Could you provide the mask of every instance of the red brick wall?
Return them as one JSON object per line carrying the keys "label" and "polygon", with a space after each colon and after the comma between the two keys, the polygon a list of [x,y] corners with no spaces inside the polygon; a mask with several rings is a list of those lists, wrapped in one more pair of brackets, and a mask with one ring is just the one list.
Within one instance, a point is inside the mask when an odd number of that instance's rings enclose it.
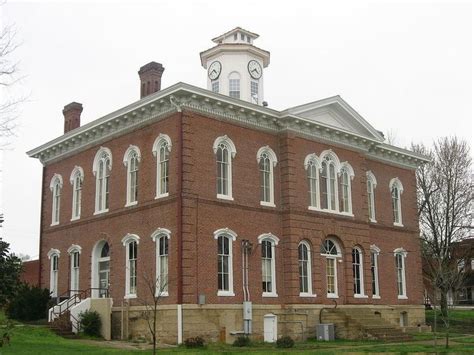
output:
{"label": "red brick wall", "polygon": [[[320,244],[329,235],[335,235],[339,239],[343,253],[342,261],[338,264],[339,303],[418,304],[422,303],[422,286],[417,224],[414,172],[365,158],[362,153],[296,136],[292,133],[275,134],[259,131],[192,113],[183,112],[183,299],[185,303],[196,303],[199,294],[205,294],[207,303],[239,303],[243,300],[240,240],[249,239],[254,246],[249,260],[251,300],[257,303],[333,303],[325,298],[325,260],[319,254]],[[69,262],[66,250],[72,243],[82,246],[80,288],[90,287],[90,257],[93,246],[100,239],[108,239],[111,249],[111,293],[118,303],[124,296],[125,252],[120,240],[128,233],[140,235],[139,252],[139,274],[146,269],[155,270],[155,246],[150,236],[157,227],[169,228],[172,233],[170,241],[170,295],[164,303],[175,303],[177,284],[177,162],[179,154],[177,115],[121,137],[116,138],[47,166],[43,189],[44,197],[42,248],[41,254],[43,259],[42,284],[49,287],[49,263],[46,254],[52,247],[61,250],[59,284],[61,293],[68,289],[68,278]],[[318,154],[327,149],[332,149],[341,161],[348,161],[356,172],[352,185],[353,217],[308,210],[308,191],[304,161],[307,154],[314,153]],[[215,230],[228,227],[239,235],[233,245],[234,297],[217,297],[217,244],[213,234]],[[216,138],[226,134],[235,144],[237,153],[232,163],[234,201],[217,200],[216,195],[216,164],[212,146]],[[94,217],[95,178],[92,173],[93,158],[100,146],[111,148],[113,156],[113,166],[110,180],[110,212]],[[260,247],[256,238],[262,233],[272,233],[280,239],[276,252],[277,298],[262,298]],[[151,152],[153,142],[160,132],[170,135],[173,144],[170,163],[170,197],[154,201],[156,185],[156,161]],[[259,177],[256,154],[259,148],[268,145],[274,150],[279,161],[274,170],[275,208],[260,206]],[[123,154],[131,143],[141,148],[142,158],[139,175],[138,206],[125,208],[126,168],[122,165]],[[299,298],[298,263],[298,243],[305,238],[312,247],[312,273],[314,298]],[[82,166],[85,172],[81,220],[70,223],[72,189],[68,177],[76,164]],[[366,299],[353,298],[351,249],[356,245],[360,246],[364,254],[364,275]],[[393,250],[400,247],[408,251],[406,270],[408,300],[398,300]],[[393,227],[389,183],[392,177],[399,177],[403,184],[402,209],[404,227]],[[61,200],[60,226],[51,227],[51,201],[50,180],[54,173],[62,174],[64,182]],[[371,299],[370,247],[373,243],[382,250],[379,259],[381,300]],[[368,223],[366,170],[372,170],[378,182],[375,192],[377,223]],[[143,296],[144,285],[139,280],[138,295]]]}
{"label": "red brick wall", "polygon": [[23,269],[23,271],[20,278],[21,281],[26,283],[30,285],[31,286],[38,286],[39,284],[39,260],[32,260],[30,261],[25,261],[22,263]]}

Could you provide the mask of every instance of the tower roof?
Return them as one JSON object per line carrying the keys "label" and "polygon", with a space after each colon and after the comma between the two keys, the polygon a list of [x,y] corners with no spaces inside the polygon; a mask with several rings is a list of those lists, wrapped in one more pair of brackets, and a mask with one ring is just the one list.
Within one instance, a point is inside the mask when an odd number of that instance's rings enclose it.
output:
{"label": "tower roof", "polygon": [[252,38],[252,40],[258,38],[259,36],[258,34],[248,31],[240,27],[237,27],[219,36],[212,39],[213,42],[218,43],[222,42],[224,39],[228,37],[233,35],[235,33],[242,33]]}

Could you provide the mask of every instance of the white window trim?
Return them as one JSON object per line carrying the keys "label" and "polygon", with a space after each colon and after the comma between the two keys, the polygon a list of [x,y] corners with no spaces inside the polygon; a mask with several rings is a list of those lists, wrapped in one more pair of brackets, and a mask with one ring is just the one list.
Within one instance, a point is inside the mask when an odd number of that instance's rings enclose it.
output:
{"label": "white window trim", "polygon": [[262,292],[262,297],[278,297],[277,291],[276,274],[276,246],[277,246],[279,242],[279,238],[274,235],[271,233],[264,233],[266,234],[261,234],[257,239],[259,244],[261,245],[264,240],[268,240],[271,242],[272,248],[272,262],[271,266],[272,272],[272,283],[274,287],[272,292]]}
{"label": "white window trim", "polygon": [[[131,172],[130,170],[131,166],[130,162],[133,153],[137,153],[137,159],[138,165],[141,161],[141,154],[140,150],[137,146],[133,145],[130,145],[127,149],[124,155],[123,159],[123,163],[124,165],[127,169],[127,175],[126,198],[126,202],[125,207],[133,206],[138,204],[138,199],[135,201],[131,201],[132,196],[131,195]],[[137,166],[137,168],[137,180],[138,178],[138,172],[139,170]]]}
{"label": "white window trim", "polygon": [[[159,228],[152,233],[151,238],[155,244],[155,254],[156,274],[155,280],[158,280],[159,275],[161,275],[161,267],[159,261],[159,241],[161,237],[166,237],[169,241],[171,237],[171,231],[165,228]],[[155,291],[155,297],[169,297],[169,281],[165,291],[161,291],[160,287],[156,284]],[[169,251],[168,253],[168,281],[169,279]],[[169,243],[168,248],[169,250]]]}
{"label": "white window trim", "polygon": [[360,293],[354,293],[354,298],[368,298],[368,295],[365,294],[364,275],[364,256],[363,252],[361,248],[357,246],[353,247],[353,249],[357,249],[360,254],[360,262],[359,266],[360,280],[361,285],[360,286]]}
{"label": "white window trim", "polygon": [[[330,149],[322,152],[320,156],[321,168],[322,166],[321,173],[323,169],[322,164],[326,159],[327,156],[329,160],[327,163],[328,164],[326,181],[327,201],[328,208],[326,209],[320,208],[324,211],[341,214],[339,207],[339,198],[338,194],[339,186],[339,181],[338,179],[340,171],[340,161],[336,153]],[[335,209],[333,210],[329,208],[330,202],[330,193],[329,195],[330,187],[330,164],[334,164],[335,180],[335,189],[334,193],[335,205]]]}
{"label": "white window trim", "polygon": [[[140,237],[137,235],[128,233],[121,241],[123,245],[125,248],[125,267],[126,271],[125,288],[125,294],[124,298],[126,299],[137,298],[137,293],[130,293],[130,270],[128,266],[129,264],[129,252],[128,248],[130,243],[135,242],[137,243],[137,267],[138,265],[138,248]],[[137,273],[137,290],[138,288],[138,271]]]}
{"label": "white window trim", "polygon": [[402,275],[402,279],[403,293],[402,295],[398,295],[398,270],[396,270],[397,290],[397,298],[400,299],[408,299],[407,293],[406,282],[406,265],[405,260],[407,256],[407,253],[405,249],[401,248],[398,248],[393,251],[395,259],[397,255],[401,255],[402,256],[401,261],[402,259],[402,271],[403,269]]}
{"label": "white window trim", "polygon": [[[60,251],[57,249],[50,249],[48,253],[47,254],[48,258],[50,261],[50,289],[51,297],[57,297],[58,295],[58,283],[59,267],[59,263]],[[58,259],[57,263],[58,269],[57,269],[55,274],[53,276],[53,265],[52,258],[56,255]],[[54,281],[53,283],[53,279],[54,277]]]}
{"label": "white window trim", "polygon": [[95,190],[96,188],[95,195],[95,210],[94,215],[102,214],[109,211],[109,209],[105,208],[101,210],[98,209],[99,205],[99,200],[100,198],[104,199],[104,206],[105,204],[105,200],[106,195],[104,189],[104,195],[99,197],[99,184],[97,172],[99,167],[99,163],[101,159],[101,155],[105,152],[108,156],[110,164],[110,171],[112,171],[113,162],[112,157],[112,153],[110,149],[105,147],[100,147],[95,156],[93,164],[93,174],[95,177]]}
{"label": "white window trim", "polygon": [[74,291],[74,281],[76,281],[78,286],[76,290],[77,291],[78,291],[80,283],[80,262],[79,260],[78,274],[74,277],[77,277],[77,281],[73,277],[73,271],[74,265],[73,254],[77,252],[77,253],[81,254],[82,248],[78,245],[73,244],[68,248],[67,252],[71,258],[70,263],[70,273],[71,277],[70,282],[70,289]]}
{"label": "white window trim", "polygon": [[[156,172],[156,190],[155,199],[163,198],[169,196],[169,192],[163,193],[160,193],[161,189],[161,165],[159,160],[160,158],[159,154],[161,149],[162,145],[166,144],[168,152],[171,153],[172,147],[172,143],[170,138],[167,134],[160,133],[158,137],[155,140],[153,145],[152,152],[156,159],[156,165],[157,163]],[[169,185],[167,190],[169,191]],[[169,177],[169,171],[168,174]]]}
{"label": "white window trim", "polygon": [[[339,211],[341,214],[353,216],[352,201],[352,181],[354,178],[355,174],[353,169],[351,165],[347,162],[343,162],[340,166],[340,177],[341,181],[339,181],[339,183],[343,181],[343,176],[342,178],[343,170],[347,171],[348,177],[348,210],[347,212]],[[336,202],[339,204],[339,201]]]}
{"label": "white window trim", "polygon": [[[326,239],[328,239],[332,241],[335,245],[337,251],[337,255],[321,253],[319,254],[327,259],[334,259],[334,276],[335,292],[333,293],[328,293],[326,292],[326,298],[331,299],[335,299],[339,298],[338,293],[338,273],[337,268],[338,258],[342,258],[342,254],[339,243],[334,239],[332,238],[327,238],[322,241],[324,243]],[[327,266],[325,261],[325,270],[326,286],[326,290],[327,292]]]}
{"label": "white window trim", "polygon": [[229,256],[230,260],[229,265],[229,290],[217,290],[217,296],[223,296],[228,297],[235,296],[233,284],[233,242],[236,242],[237,235],[234,231],[228,228],[222,228],[214,231],[214,239],[217,240],[221,235],[229,239]]}
{"label": "white window trim", "polygon": [[[392,194],[392,190],[395,184],[398,190],[398,197],[397,206],[399,217],[399,221],[394,221],[393,224],[394,226],[403,227],[402,209],[401,206],[401,196],[403,192],[404,189],[402,184],[399,178],[397,177],[391,179],[389,183],[389,187],[391,203],[392,209],[393,207]],[[392,213],[393,215],[393,210]]]}
{"label": "white window trim", "polygon": [[302,240],[299,244],[298,249],[301,244],[303,244],[307,247],[308,253],[308,266],[309,270],[308,275],[308,292],[299,292],[299,296],[302,297],[311,297],[313,298],[318,296],[314,293],[313,294],[312,279],[312,270],[313,272],[312,263],[312,251],[310,245],[306,240]]}
{"label": "white window trim", "polygon": [[[233,201],[232,182],[232,170],[233,160],[237,152],[234,144],[232,140],[226,135],[215,138],[213,145],[214,156],[217,154],[218,145],[222,143],[226,145],[230,154],[229,160],[228,183],[228,195],[221,194],[217,193],[216,196],[219,199],[229,200]],[[215,163],[217,164],[217,159]]]}
{"label": "white window trim", "polygon": [[81,166],[75,166],[71,173],[70,178],[70,182],[72,186],[72,206],[71,215],[72,213],[71,221],[74,221],[80,219],[81,215],[82,207],[82,187],[81,190],[81,199],[78,206],[78,211],[75,210],[77,196],[76,198],[76,178],[79,174],[79,177],[82,184],[84,180],[84,172]]}
{"label": "white window trim", "polygon": [[372,207],[372,215],[369,215],[369,221],[373,223],[377,223],[376,217],[375,200],[375,190],[377,185],[377,181],[375,176],[372,171],[370,171],[370,170],[366,172],[366,175],[367,181],[371,181],[371,192],[370,201],[367,202],[370,203]]}
{"label": "white window trim", "polygon": [[[58,225],[60,221],[60,206],[61,194],[63,186],[63,180],[61,175],[55,173],[52,178],[50,184],[50,189],[52,193],[52,212],[51,221],[52,219],[51,226],[53,226]],[[59,190],[59,196],[58,200],[56,200],[55,191],[56,188],[60,189]],[[58,211],[57,216],[57,220],[55,219],[56,215],[56,210]]]}
{"label": "white window trim", "polygon": [[268,146],[261,147],[258,151],[256,156],[257,160],[257,164],[260,164],[261,155],[266,153],[268,155],[270,162],[270,189],[269,187],[270,193],[270,201],[260,201],[260,205],[270,207],[276,207],[274,199],[274,167],[277,165],[278,161],[277,157],[274,151]]}
{"label": "white window trim", "polygon": [[[304,162],[304,167],[307,172],[310,166],[310,162],[314,162],[313,163],[316,169],[316,192],[315,190],[316,196],[316,204],[315,206],[311,205],[311,198],[310,196],[308,209],[317,211],[321,210],[320,205],[320,198],[321,200],[320,191],[320,175],[321,169],[322,169],[320,160],[316,154],[315,153],[311,153],[306,156]],[[306,179],[308,180],[308,172],[306,175]],[[311,187],[309,185],[309,191],[311,191]],[[306,182],[309,184],[309,181]]]}
{"label": "white window trim", "polygon": [[381,299],[380,293],[379,274],[379,268],[378,261],[381,250],[380,248],[379,248],[375,245],[371,245],[370,248],[370,252],[375,254],[375,268],[376,272],[375,273],[375,285],[376,293],[372,295],[373,300],[374,299]]}

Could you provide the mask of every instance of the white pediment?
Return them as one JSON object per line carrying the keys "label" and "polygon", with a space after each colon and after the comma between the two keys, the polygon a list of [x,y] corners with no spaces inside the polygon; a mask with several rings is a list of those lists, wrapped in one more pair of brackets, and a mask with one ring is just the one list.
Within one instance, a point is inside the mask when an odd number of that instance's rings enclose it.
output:
{"label": "white pediment", "polygon": [[308,119],[326,126],[328,126],[340,129],[376,140],[383,141],[383,136],[339,96],[332,97],[291,108],[285,111],[286,113]]}

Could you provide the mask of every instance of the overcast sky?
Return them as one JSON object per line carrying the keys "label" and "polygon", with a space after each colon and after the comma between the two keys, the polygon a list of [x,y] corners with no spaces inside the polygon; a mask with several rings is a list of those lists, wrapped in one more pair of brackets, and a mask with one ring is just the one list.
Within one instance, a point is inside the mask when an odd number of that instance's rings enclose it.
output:
{"label": "overcast sky", "polygon": [[152,60],[162,63],[166,69],[163,75],[162,88],[180,81],[202,87],[206,87],[206,71],[200,65],[199,52],[214,46],[211,39],[237,26],[259,34],[254,44],[271,52],[271,63],[265,70],[265,98],[271,108],[282,109],[339,94],[378,130],[394,132],[399,146],[409,146],[411,142],[431,143],[433,139],[446,135],[457,135],[471,142],[473,135],[472,112],[472,6],[470,1],[346,1],[192,1],[173,0],[149,2],[56,3],[11,1],[1,7],[1,22],[15,24],[21,45],[16,52],[22,74],[21,91],[29,96],[28,102],[22,105],[16,138],[10,140],[10,149],[3,151],[1,202],[6,220],[1,234],[15,252],[37,256],[39,243],[40,193],[42,165],[38,160],[27,157],[25,152],[63,134],[62,107],[74,100],[83,104],[82,125],[137,100],[139,96],[139,82],[137,72],[140,66]]}

